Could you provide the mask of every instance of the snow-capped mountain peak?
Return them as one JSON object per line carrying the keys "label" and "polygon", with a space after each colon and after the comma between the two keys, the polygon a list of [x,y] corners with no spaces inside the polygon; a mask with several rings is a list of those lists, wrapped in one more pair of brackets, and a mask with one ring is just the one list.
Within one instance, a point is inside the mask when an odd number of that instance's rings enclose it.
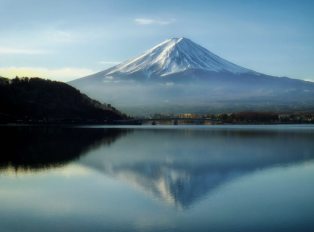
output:
{"label": "snow-capped mountain peak", "polygon": [[193,113],[214,112],[219,113],[251,110],[285,110],[290,109],[295,111],[298,104],[300,109],[308,110],[313,108],[314,90],[314,84],[306,81],[267,75],[243,68],[225,60],[186,38],[174,38],[168,39],[138,56],[110,68],[68,83],[100,101],[107,102],[115,105],[125,112],[136,115],[151,114],[158,112],[177,113],[188,112]]}
{"label": "snow-capped mountain peak", "polygon": [[110,72],[105,75],[110,76],[117,73],[129,74],[140,71],[149,79],[152,74],[160,76],[164,76],[183,71],[187,69],[198,69],[216,72],[230,72],[234,74],[250,73],[251,74],[259,74],[251,70],[246,69],[229,62],[210,52],[206,49],[186,38],[183,37],[177,38],[168,39],[142,54],[132,59],[126,61],[112,68]]}

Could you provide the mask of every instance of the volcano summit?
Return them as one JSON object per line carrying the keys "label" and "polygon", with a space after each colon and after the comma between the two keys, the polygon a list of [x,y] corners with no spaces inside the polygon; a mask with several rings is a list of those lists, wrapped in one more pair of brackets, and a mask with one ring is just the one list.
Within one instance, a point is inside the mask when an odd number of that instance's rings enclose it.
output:
{"label": "volcano summit", "polygon": [[100,101],[110,102],[123,111],[134,114],[144,114],[157,112],[170,113],[199,113],[232,112],[242,110],[276,110],[281,111],[313,109],[314,91],[314,83],[283,77],[270,76],[241,67],[225,60],[186,38],[175,38],[167,40],[138,56],[106,70],[69,82],[69,84],[81,90]]}

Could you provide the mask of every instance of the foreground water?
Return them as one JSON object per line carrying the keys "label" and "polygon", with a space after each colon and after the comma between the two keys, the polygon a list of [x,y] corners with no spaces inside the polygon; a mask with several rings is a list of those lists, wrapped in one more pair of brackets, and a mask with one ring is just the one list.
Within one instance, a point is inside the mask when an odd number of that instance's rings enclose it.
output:
{"label": "foreground water", "polygon": [[19,231],[152,231],[313,231],[314,224],[314,126],[281,125],[279,126],[143,126],[123,128],[103,127],[0,127],[2,136],[0,162],[0,231],[8,232]]}

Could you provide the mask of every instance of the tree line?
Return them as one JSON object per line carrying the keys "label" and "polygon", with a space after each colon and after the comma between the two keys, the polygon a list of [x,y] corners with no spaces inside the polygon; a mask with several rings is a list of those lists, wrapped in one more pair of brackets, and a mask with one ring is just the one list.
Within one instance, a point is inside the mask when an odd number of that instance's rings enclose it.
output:
{"label": "tree line", "polygon": [[77,89],[65,83],[61,82],[48,80],[36,77],[29,78],[25,77],[20,78],[18,77],[11,79],[0,77],[0,113],[22,119],[39,119],[56,120],[63,119],[76,120],[93,119],[98,120],[109,119],[121,119],[127,116],[114,108],[109,104],[103,104],[90,98],[86,95],[82,93]]}

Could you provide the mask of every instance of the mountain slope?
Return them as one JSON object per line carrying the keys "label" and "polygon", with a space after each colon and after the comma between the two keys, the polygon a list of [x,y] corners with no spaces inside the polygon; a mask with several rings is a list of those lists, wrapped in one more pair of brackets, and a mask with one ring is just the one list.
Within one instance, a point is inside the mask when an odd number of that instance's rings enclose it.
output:
{"label": "mountain slope", "polygon": [[233,64],[217,56],[186,38],[173,39],[169,39],[151,49],[139,56],[115,66],[116,67],[105,75],[113,75],[116,73],[121,73],[130,74],[141,70],[148,79],[149,79],[151,75],[158,76],[163,76],[187,70],[188,69],[198,69],[219,72],[225,71],[238,74],[239,73],[256,73],[252,71]]}
{"label": "mountain slope", "polygon": [[[125,80],[123,81],[145,80],[163,77],[173,74],[196,70],[210,72],[236,74],[248,74],[259,75],[259,73],[253,71],[236,65],[223,59],[188,39],[186,38],[174,38],[172,39],[168,39],[142,54],[136,57],[126,61],[113,67],[95,74],[85,77],[84,80],[91,79],[98,79],[98,81],[111,82]],[[69,82],[71,84],[76,84],[79,80],[83,81],[83,78]]]}
{"label": "mountain slope", "polygon": [[[314,83],[283,77],[270,76],[241,67],[223,59],[188,39],[184,38],[175,38],[167,40],[138,56],[101,72],[69,82],[69,84],[86,92],[97,99],[105,99],[130,113],[139,112],[149,108],[163,112],[170,112],[176,108],[175,112],[206,112],[205,108],[211,107],[213,113],[214,107],[211,103],[219,103],[219,109],[228,112],[231,107],[238,105],[238,110],[255,110],[248,105],[257,106],[263,110],[275,109],[282,110],[292,108],[296,105],[300,108],[309,108],[313,106],[311,102],[314,98]],[[139,109],[131,111],[132,107]]]}

